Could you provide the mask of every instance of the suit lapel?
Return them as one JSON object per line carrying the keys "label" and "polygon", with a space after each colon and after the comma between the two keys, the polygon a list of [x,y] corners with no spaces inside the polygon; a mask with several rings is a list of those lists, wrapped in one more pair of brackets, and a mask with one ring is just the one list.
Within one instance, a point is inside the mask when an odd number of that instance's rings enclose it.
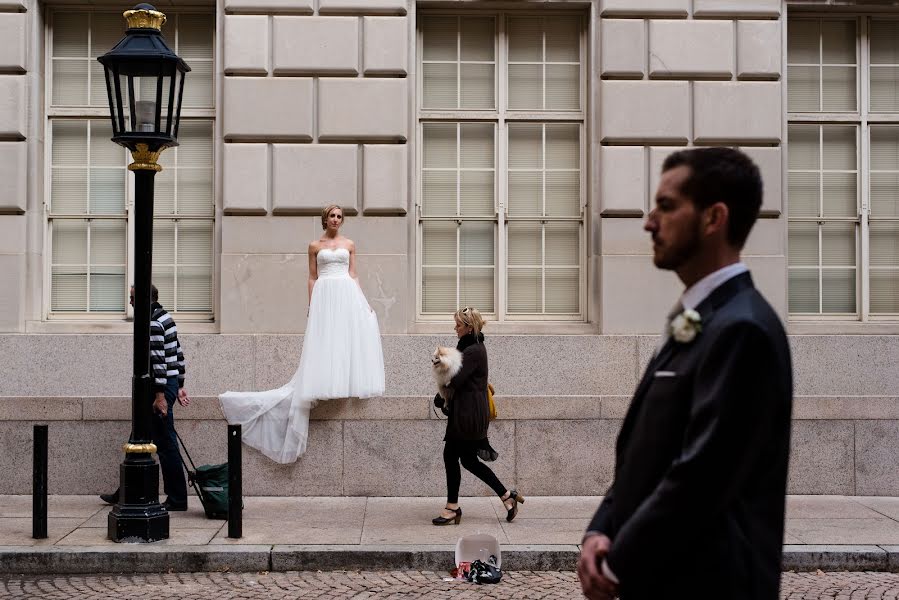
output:
{"label": "suit lapel", "polygon": [[[663,346],[649,362],[635,391],[631,405],[628,410],[619,435],[619,445],[623,444],[637,416],[648,387],[652,381],[654,372],[663,365],[679,350],[691,348],[693,344],[686,345],[675,342],[670,336]],[[702,326],[707,327],[717,309],[743,290],[754,287],[750,273],[745,272],[726,281],[717,288],[694,309],[700,314]]]}

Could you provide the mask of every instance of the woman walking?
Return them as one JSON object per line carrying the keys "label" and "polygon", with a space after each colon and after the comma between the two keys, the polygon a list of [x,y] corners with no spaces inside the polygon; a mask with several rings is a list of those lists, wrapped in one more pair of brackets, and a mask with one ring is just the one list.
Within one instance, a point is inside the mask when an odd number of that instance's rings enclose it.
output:
{"label": "woman walking", "polygon": [[460,465],[487,484],[499,496],[507,510],[506,520],[511,522],[517,514],[519,503],[524,503],[524,497],[514,490],[507,490],[488,466],[478,459],[478,450],[490,448],[487,437],[489,422],[489,409],[487,397],[488,371],[488,361],[482,331],[485,322],[476,308],[466,307],[455,312],[455,331],[459,339],[457,348],[463,355],[462,368],[447,386],[454,390],[448,403],[438,394],[434,399],[434,404],[448,416],[443,455],[447,484],[447,503],[440,515],[432,520],[433,525],[459,524],[462,516],[462,510],[458,502],[461,474]]}

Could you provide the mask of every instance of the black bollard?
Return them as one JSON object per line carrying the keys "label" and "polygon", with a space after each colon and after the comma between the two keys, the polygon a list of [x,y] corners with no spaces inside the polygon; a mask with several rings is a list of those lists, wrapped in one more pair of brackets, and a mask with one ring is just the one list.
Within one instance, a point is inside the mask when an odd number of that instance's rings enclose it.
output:
{"label": "black bollard", "polygon": [[48,425],[34,425],[33,444],[33,539],[46,539],[48,535],[47,531],[48,493]]}
{"label": "black bollard", "polygon": [[238,425],[228,425],[228,538],[242,538],[242,532],[242,426]]}

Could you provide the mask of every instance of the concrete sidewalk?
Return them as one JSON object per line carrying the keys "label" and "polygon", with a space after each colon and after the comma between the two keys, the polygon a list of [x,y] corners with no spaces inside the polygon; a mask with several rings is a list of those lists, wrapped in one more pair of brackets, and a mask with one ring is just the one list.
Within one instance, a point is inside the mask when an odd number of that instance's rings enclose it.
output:
{"label": "concrete sidewalk", "polygon": [[[581,537],[600,497],[527,497],[514,523],[505,522],[505,511],[498,498],[462,498],[463,516],[461,524],[435,528],[430,522],[443,505],[443,498],[393,497],[246,497],[242,539],[227,538],[227,522],[206,519],[197,498],[191,497],[190,511],[171,514],[170,539],[152,544],[116,544],[105,539],[108,507],[95,496],[50,496],[48,540],[31,539],[31,496],[0,496],[0,573],[68,573],[196,571],[264,571],[350,569],[410,569],[444,571],[452,568],[455,543],[460,536],[479,532],[493,535],[502,545],[503,567],[515,570],[573,570]],[[899,570],[899,497],[793,496],[788,498],[784,570]]]}

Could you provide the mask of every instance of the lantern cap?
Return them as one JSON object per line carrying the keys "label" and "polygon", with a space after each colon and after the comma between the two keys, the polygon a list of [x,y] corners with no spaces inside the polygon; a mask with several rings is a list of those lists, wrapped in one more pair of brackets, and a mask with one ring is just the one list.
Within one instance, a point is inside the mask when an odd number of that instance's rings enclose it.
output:
{"label": "lantern cap", "polygon": [[96,59],[106,67],[115,67],[118,74],[129,75],[141,75],[156,72],[159,62],[173,64],[180,72],[190,72],[190,68],[167,44],[165,38],[161,33],[161,26],[166,16],[149,4],[138,4],[135,8],[123,13],[128,23],[128,27],[123,38],[108,52]]}
{"label": "lantern cap", "polygon": [[162,26],[166,20],[166,14],[156,10],[154,6],[146,3],[136,5],[135,8],[124,12],[123,15],[127,22],[129,29],[154,29],[160,32]]}

